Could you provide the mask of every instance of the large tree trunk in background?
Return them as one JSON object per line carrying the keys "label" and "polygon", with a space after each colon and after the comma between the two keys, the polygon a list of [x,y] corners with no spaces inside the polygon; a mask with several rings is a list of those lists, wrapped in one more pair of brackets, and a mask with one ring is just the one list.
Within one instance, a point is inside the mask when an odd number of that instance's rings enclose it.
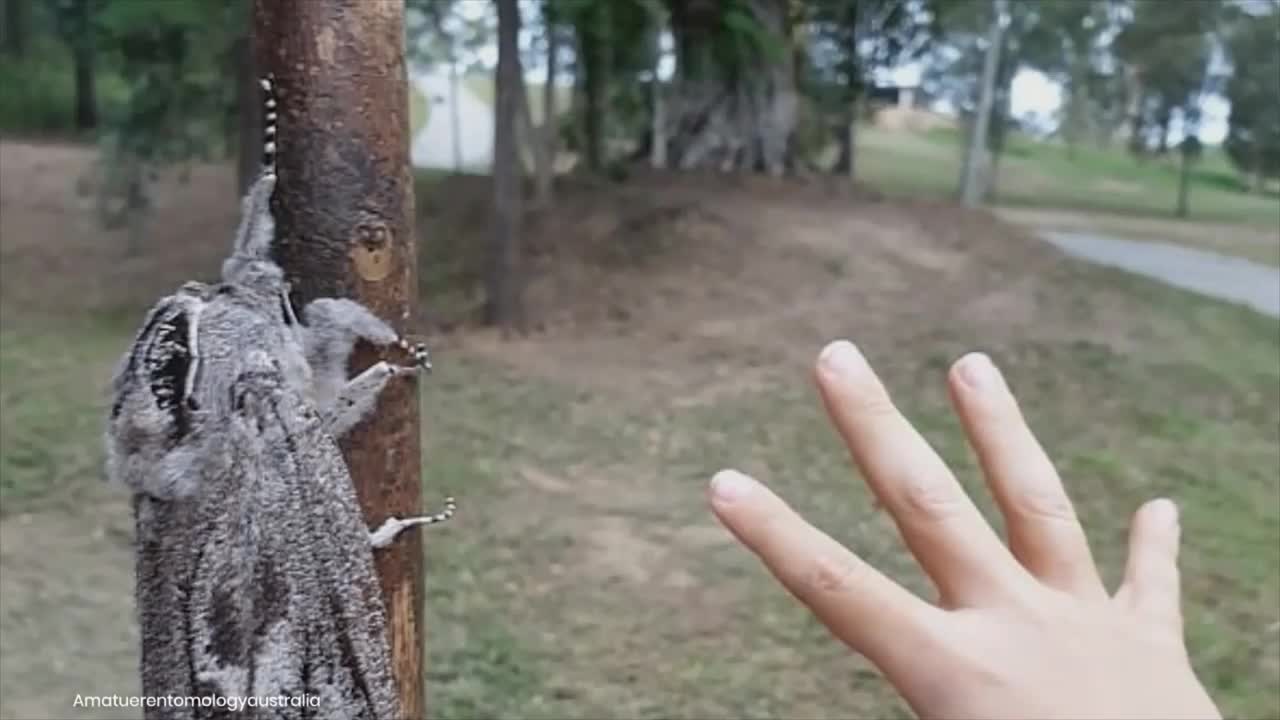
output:
{"label": "large tree trunk in background", "polygon": [[[279,179],[272,202],[278,224],[274,254],[294,287],[295,308],[318,296],[347,297],[362,303],[403,335],[410,333],[417,299],[413,177],[409,163],[410,136],[403,4],[356,0],[255,1],[253,5],[255,58],[259,72],[275,74],[280,107]],[[388,516],[411,517],[422,513],[418,384],[401,380],[388,385],[378,399],[378,409],[340,442],[368,526],[377,528]],[[386,609],[390,668],[400,700],[402,717],[427,718],[424,697],[424,581],[422,536],[414,532],[373,554]],[[360,372],[379,359],[380,352],[361,341],[351,362],[352,372]]]}
{"label": "large tree trunk in background", "polygon": [[485,321],[508,331],[521,325],[520,227],[521,214],[520,161],[517,145],[516,123],[521,101],[518,95],[522,83],[519,76],[518,49],[519,8],[516,0],[498,0],[498,60],[496,75],[495,129],[493,171],[494,213],[489,257],[488,294],[485,310]]}
{"label": "large tree trunk in background", "polygon": [[[705,10],[704,4],[690,3],[672,9],[671,24],[678,53],[678,76],[672,99],[668,124],[668,152],[672,165],[681,169],[712,168],[723,170],[761,170],[780,176],[789,165],[789,156],[798,110],[792,53],[782,53],[777,58],[757,57],[751,65],[737,68],[730,74],[714,67],[707,49],[714,40],[716,15]],[[782,38],[789,37],[785,0],[752,0],[749,6],[768,34]]]}
{"label": "large tree trunk in background", "polygon": [[547,40],[546,72],[543,93],[543,110],[540,130],[535,140],[542,148],[541,158],[542,162],[538,164],[535,185],[535,205],[544,208],[550,206],[553,196],[556,157],[558,145],[558,118],[556,84],[557,80],[560,39],[559,29],[554,24],[555,18],[549,13],[545,16]]}

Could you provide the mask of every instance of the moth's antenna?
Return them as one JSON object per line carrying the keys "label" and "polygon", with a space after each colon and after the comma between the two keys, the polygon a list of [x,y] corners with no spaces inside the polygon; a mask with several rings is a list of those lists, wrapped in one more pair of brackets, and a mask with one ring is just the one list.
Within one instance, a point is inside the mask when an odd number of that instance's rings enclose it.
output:
{"label": "moth's antenna", "polygon": [[275,79],[273,74],[269,74],[260,79],[260,85],[264,92],[264,105],[263,124],[264,128],[263,167],[264,173],[275,174],[276,169],[277,139],[277,113],[278,105],[275,90]]}

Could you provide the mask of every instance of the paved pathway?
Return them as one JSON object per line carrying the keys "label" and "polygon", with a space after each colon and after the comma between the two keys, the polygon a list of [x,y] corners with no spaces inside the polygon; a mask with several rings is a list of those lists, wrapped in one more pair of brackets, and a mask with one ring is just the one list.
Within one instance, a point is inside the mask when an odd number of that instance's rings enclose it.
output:
{"label": "paved pathway", "polygon": [[1040,231],[1042,236],[1068,254],[1157,279],[1172,285],[1226,301],[1242,304],[1276,317],[1280,317],[1280,269],[1250,261],[1164,243],[1130,241],[1087,233],[1060,231]]}

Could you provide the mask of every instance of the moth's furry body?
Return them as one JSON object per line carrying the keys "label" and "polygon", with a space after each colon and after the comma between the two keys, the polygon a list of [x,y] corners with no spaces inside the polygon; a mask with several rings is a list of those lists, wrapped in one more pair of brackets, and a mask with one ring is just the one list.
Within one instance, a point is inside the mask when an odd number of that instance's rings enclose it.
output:
{"label": "moth's furry body", "polygon": [[[153,307],[117,372],[106,441],[108,476],[132,490],[137,534],[136,587],[142,638],[142,689],[145,695],[318,698],[314,705],[249,709],[233,717],[381,719],[399,715],[389,665],[384,612],[372,556],[373,548],[389,543],[404,527],[441,521],[453,513],[452,500],[438,515],[404,520],[392,518],[374,534],[364,525],[352,482],[335,439],[375,407],[377,395],[390,379],[429,367],[424,349],[407,345],[394,330],[356,302],[342,299],[315,299],[296,317],[282,270],[269,256],[275,227],[268,204],[274,187],[274,124],[267,125],[267,166],[244,200],[242,222],[219,284],[188,283]],[[404,366],[380,362],[350,382],[346,375],[347,360],[357,338],[405,349],[415,362]],[[234,716],[226,706],[147,709],[148,717],[207,718]],[[268,96],[268,122],[274,121],[274,99]]]}

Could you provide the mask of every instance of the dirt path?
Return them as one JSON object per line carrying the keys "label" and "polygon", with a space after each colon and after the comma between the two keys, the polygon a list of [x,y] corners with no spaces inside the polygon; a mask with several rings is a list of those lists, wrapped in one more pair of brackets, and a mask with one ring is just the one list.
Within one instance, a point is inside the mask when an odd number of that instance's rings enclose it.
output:
{"label": "dirt path", "polygon": [[1269,315],[1280,317],[1280,270],[1251,261],[1159,242],[1139,242],[1089,233],[1057,231],[1041,231],[1044,238],[1069,254],[1157,279],[1169,284],[1214,298],[1246,305]]}

